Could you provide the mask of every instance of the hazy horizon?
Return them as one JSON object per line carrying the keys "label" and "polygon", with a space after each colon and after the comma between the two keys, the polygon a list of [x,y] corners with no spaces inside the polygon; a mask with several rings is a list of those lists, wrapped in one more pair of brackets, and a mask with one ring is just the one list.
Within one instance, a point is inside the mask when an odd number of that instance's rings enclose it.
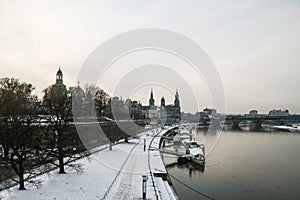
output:
{"label": "hazy horizon", "polygon": [[[77,77],[82,65],[93,50],[105,41],[118,34],[128,31],[141,28],[154,28],[167,29],[183,34],[195,41],[204,49],[215,65],[222,80],[225,92],[226,113],[247,113],[254,108],[260,113],[267,113],[273,109],[287,109],[292,113],[300,113],[299,93],[300,85],[299,75],[300,71],[298,53],[300,49],[300,2],[294,1],[253,1],[249,2],[233,1],[228,2],[218,1],[191,1],[187,2],[179,1],[134,1],[130,3],[121,1],[31,1],[0,1],[0,8],[0,64],[1,68],[0,77],[14,77],[23,82],[32,83],[36,88],[35,93],[41,98],[43,89],[50,85],[55,83],[55,75],[60,65],[64,75],[64,82],[68,87],[77,85]],[[154,92],[155,104],[159,105],[162,95],[166,100],[166,104],[172,104],[174,100],[174,91],[178,89],[181,103],[182,111],[194,113],[206,107],[211,107],[209,92],[204,83],[200,83],[201,91],[200,98],[201,102],[198,106],[185,85],[176,78],[171,88],[164,88],[155,81],[149,85],[143,85],[130,93],[113,91],[108,84],[98,85],[112,96],[120,96],[124,99],[129,98],[140,100],[143,105],[148,105],[150,90],[153,86]],[[122,86],[127,88],[135,82],[123,82]],[[138,73],[143,73],[137,70],[135,75],[138,80]],[[120,61],[121,64],[129,61],[124,59]],[[86,82],[81,82],[82,88]],[[177,77],[175,73],[170,77]]]}

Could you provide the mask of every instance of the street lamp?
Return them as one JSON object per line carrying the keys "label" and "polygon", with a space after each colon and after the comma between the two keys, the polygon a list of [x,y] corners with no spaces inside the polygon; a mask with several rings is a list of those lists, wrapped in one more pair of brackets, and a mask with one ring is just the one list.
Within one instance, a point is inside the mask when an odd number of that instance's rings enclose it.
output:
{"label": "street lamp", "polygon": [[142,180],[142,199],[146,199],[146,182],[148,179],[149,178],[145,175],[141,176],[143,177]]}

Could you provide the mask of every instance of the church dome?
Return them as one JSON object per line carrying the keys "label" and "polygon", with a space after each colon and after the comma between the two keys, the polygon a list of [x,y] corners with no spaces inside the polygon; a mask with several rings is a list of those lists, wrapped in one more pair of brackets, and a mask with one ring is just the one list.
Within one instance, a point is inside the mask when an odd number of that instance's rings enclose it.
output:
{"label": "church dome", "polygon": [[83,98],[85,95],[84,90],[78,85],[74,90],[73,94],[74,96]]}

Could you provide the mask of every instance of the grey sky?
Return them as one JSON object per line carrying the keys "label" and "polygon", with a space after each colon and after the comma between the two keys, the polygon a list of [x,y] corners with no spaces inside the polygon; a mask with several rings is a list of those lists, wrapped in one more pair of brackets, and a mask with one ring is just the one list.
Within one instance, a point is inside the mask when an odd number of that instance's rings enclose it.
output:
{"label": "grey sky", "polygon": [[[19,1],[1,0],[0,5],[0,77],[16,77],[23,81],[32,82],[36,87],[36,93],[41,97],[41,91],[55,81],[55,74],[60,64],[64,73],[65,84],[71,86],[75,84],[76,78],[81,66],[90,53],[99,45],[106,40],[117,34],[134,29],[148,27],[170,29],[188,36],[204,48],[216,66],[223,81],[226,97],[226,110],[230,113],[245,113],[252,109],[258,109],[260,113],[265,113],[274,108],[287,108],[293,113],[300,113],[300,78],[300,61],[299,57],[300,47],[300,1],[294,1],[161,1],[67,1]],[[184,111],[194,112],[188,96],[180,95],[181,100]],[[141,101],[147,103],[150,89],[146,87],[135,96],[144,97]],[[207,100],[207,92],[204,91],[203,103],[199,107],[210,106]],[[157,87],[156,103],[160,100],[162,92]],[[167,103],[172,103],[173,98],[171,93],[166,97]]]}

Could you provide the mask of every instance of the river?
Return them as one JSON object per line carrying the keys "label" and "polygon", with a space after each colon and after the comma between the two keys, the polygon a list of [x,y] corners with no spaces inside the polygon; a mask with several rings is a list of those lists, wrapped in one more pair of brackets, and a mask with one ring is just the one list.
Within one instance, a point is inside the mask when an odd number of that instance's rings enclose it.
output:
{"label": "river", "polygon": [[[203,172],[192,165],[172,165],[166,168],[169,174],[174,188],[180,199],[185,200],[195,200],[208,199],[204,194],[214,199],[300,199],[300,133],[296,134],[288,132],[262,132],[224,131],[215,147],[206,158],[206,164]],[[173,156],[164,155],[164,161],[167,166],[177,160]],[[196,138],[200,144],[203,137],[203,132],[195,130],[196,132]]]}

